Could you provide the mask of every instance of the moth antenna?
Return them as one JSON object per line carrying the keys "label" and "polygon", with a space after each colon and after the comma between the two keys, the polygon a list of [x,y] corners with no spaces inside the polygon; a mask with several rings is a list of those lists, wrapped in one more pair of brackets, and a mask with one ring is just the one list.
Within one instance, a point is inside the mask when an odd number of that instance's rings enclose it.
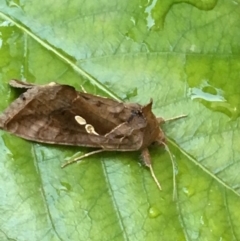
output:
{"label": "moth antenna", "polygon": [[157,178],[156,177],[152,167],[152,165],[147,166],[149,167],[151,175],[153,178],[159,189],[162,190],[161,186]]}
{"label": "moth antenna", "polygon": [[87,92],[83,86],[81,84],[81,88],[83,93],[87,93]]}
{"label": "moth antenna", "polygon": [[169,155],[172,163],[173,177],[173,200],[174,202],[177,198],[177,195],[176,182],[175,170],[175,166],[173,158],[173,156],[170,151],[167,145],[163,142],[162,143],[165,147],[165,148]]}
{"label": "moth antenna", "polygon": [[101,150],[96,150],[85,154],[79,157],[77,157],[73,159],[71,159],[62,165],[61,168],[63,168],[82,159],[87,157],[98,153],[106,151],[103,149],[99,149]]}
{"label": "moth antenna", "polygon": [[143,149],[141,154],[143,159],[144,164],[150,169],[151,176],[152,176],[159,189],[162,190],[161,186],[157,178],[156,177],[152,167],[151,160],[149,152],[147,148],[146,148],[144,149]]}
{"label": "moth antenna", "polygon": [[183,118],[187,117],[188,116],[184,114],[182,115],[177,116],[167,119],[163,119],[162,117],[158,117],[157,119],[158,123],[163,123],[171,121],[173,121]]}

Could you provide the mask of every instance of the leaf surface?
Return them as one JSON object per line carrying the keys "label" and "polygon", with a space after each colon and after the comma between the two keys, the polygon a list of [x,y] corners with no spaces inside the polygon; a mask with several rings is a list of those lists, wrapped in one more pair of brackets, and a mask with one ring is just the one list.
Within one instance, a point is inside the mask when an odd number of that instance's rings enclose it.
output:
{"label": "leaf surface", "polygon": [[59,168],[66,158],[77,152],[87,153],[90,149],[47,145],[28,142],[1,131],[0,148],[1,155],[0,168],[0,188],[1,193],[0,206],[0,240],[7,240],[132,240],[225,240],[240,240],[239,224],[240,220],[239,187],[240,154],[239,107],[240,100],[239,77],[240,29],[239,25],[240,13],[239,1],[208,0],[202,1],[125,1],[92,1],[63,0],[51,1],[6,1],[0,0],[0,22],[1,110],[5,109],[18,94],[7,85],[11,78],[25,79],[31,82],[41,84],[55,81],[75,86],[79,91],[82,85],[87,92],[131,102],[146,104],[152,97],[154,102],[154,113],[167,119],[180,114],[188,114],[187,118],[173,122],[166,123],[163,128],[168,138],[169,147],[175,158],[177,169],[177,187],[178,199],[173,203],[172,198],[173,185],[172,180],[173,173],[169,156],[163,148],[150,148],[154,170],[164,190],[159,192],[148,170],[139,164],[140,157],[139,153],[105,153],[90,157],[80,163],[64,169]]}

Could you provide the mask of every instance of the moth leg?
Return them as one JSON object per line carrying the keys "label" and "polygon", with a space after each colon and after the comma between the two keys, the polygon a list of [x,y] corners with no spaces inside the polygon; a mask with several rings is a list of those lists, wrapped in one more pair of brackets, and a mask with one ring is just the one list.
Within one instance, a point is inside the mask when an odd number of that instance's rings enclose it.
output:
{"label": "moth leg", "polygon": [[141,155],[143,159],[144,164],[149,168],[152,176],[159,189],[162,190],[161,186],[154,173],[151,162],[150,154],[148,149],[146,147],[144,150],[143,148]]}
{"label": "moth leg", "polygon": [[61,166],[63,168],[82,159],[95,154],[100,153],[106,151],[103,149],[98,149],[100,150],[96,150],[85,154],[81,156],[70,160],[65,163]]}
{"label": "moth leg", "polygon": [[171,121],[176,120],[187,117],[187,115],[183,115],[185,114],[181,115],[171,118],[167,119],[165,119],[161,117],[157,117],[157,120],[159,124]]}

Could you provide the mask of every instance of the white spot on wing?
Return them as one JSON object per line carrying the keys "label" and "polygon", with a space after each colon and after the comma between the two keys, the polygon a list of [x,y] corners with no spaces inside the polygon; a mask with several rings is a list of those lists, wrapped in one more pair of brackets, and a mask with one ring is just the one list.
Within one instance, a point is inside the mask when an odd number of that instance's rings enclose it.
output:
{"label": "white spot on wing", "polygon": [[85,119],[83,117],[79,116],[75,116],[75,120],[79,123],[77,124],[84,125],[87,123]]}
{"label": "white spot on wing", "polygon": [[95,131],[95,130],[93,126],[89,124],[88,123],[85,127],[86,131],[90,134],[100,135]]}

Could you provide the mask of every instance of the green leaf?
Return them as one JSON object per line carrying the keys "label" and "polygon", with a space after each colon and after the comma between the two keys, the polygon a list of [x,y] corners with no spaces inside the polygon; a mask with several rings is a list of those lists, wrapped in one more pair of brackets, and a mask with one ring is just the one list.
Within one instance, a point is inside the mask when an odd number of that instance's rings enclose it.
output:
{"label": "green leaf", "polygon": [[60,1],[0,0],[0,65],[1,97],[0,107],[3,111],[18,94],[7,85],[10,79],[25,79],[31,82],[41,84],[55,81],[72,85],[79,89],[83,86],[87,92],[133,102],[145,104],[152,98],[154,102],[153,110],[156,115],[167,119],[180,114],[188,114],[187,118],[165,124],[163,128],[168,138],[169,149],[175,157],[177,168],[176,182],[178,197],[176,201],[172,201],[173,184],[172,180],[173,174],[169,154],[162,148],[150,148],[154,170],[161,183],[163,191],[159,191],[150,174],[149,170],[138,164],[140,153],[129,153],[113,152],[100,154],[86,159],[80,163],[63,169],[60,167],[66,158],[79,151],[85,154],[90,149],[39,144],[26,141],[1,131],[0,148],[1,157],[0,166],[0,228],[0,240],[134,240],[240,240],[239,224],[240,220],[240,151],[239,110],[240,98],[239,79],[240,29],[239,25],[240,13],[239,1],[208,0],[170,1],[125,0],[103,1]]}

